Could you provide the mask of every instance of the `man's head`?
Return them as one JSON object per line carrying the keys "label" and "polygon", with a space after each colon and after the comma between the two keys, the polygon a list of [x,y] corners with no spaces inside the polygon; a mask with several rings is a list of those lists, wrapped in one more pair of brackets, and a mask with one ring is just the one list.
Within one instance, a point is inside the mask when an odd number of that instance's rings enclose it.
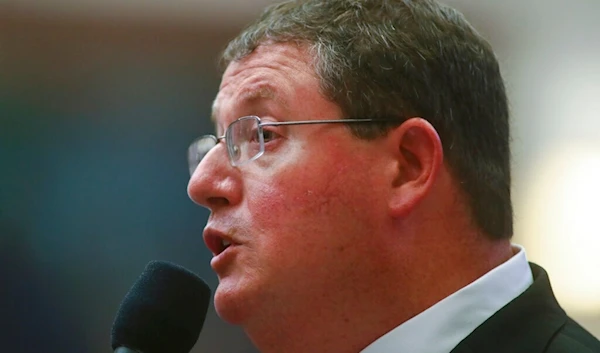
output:
{"label": "man's head", "polygon": [[[225,66],[246,56],[261,44],[272,42],[291,42],[306,45],[313,59],[312,64],[319,79],[322,95],[339,105],[345,118],[385,118],[397,121],[416,116],[425,118],[435,127],[443,143],[446,162],[461,185],[475,224],[493,238],[508,238],[512,236],[512,209],[510,195],[509,111],[503,82],[497,61],[491,47],[467,22],[458,11],[429,0],[336,0],[330,1],[288,1],[269,7],[259,19],[229,44],[223,55],[223,62]],[[352,125],[357,136],[369,138],[383,134],[395,125]]]}
{"label": "man's head", "polygon": [[[193,172],[188,188],[190,198],[212,211],[203,237],[215,256],[211,263],[221,282],[215,294],[215,307],[224,320],[243,325],[260,350],[293,352],[294,348],[314,346],[326,351],[358,351],[380,335],[456,289],[482,268],[460,253],[470,245],[447,246],[457,235],[482,234],[490,241],[511,236],[511,220],[507,109],[503,85],[492,50],[456,13],[430,1],[321,0],[283,3],[269,8],[260,20],[231,42],[224,55],[226,70],[212,112],[218,135],[230,136],[207,152]],[[367,118],[368,122],[274,125],[270,123]],[[235,154],[250,151],[247,164],[233,166]],[[233,122],[243,116],[259,116],[259,120],[246,119],[244,125]],[[465,264],[441,263],[444,256]],[[445,265],[457,265],[450,271],[443,270]]]}

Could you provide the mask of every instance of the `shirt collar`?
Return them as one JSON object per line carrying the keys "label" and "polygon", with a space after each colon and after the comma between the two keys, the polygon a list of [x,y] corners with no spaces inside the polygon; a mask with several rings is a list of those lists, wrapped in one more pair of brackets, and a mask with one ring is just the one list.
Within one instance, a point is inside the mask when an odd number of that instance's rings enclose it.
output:
{"label": "shirt collar", "polygon": [[385,353],[400,352],[423,353],[448,353],[480,325],[495,313],[526,290],[533,283],[533,279],[524,248],[516,244],[512,246],[516,254],[504,263],[490,271],[470,284],[447,297],[384,335],[360,352],[363,353]]}

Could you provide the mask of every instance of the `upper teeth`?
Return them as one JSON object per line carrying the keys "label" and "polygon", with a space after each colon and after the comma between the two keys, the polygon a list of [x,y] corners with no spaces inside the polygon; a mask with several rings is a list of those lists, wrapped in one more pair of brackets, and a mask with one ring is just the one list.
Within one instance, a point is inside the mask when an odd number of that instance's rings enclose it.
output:
{"label": "upper teeth", "polygon": [[226,240],[222,240],[222,243],[224,247],[226,247],[230,245],[231,244],[230,242]]}

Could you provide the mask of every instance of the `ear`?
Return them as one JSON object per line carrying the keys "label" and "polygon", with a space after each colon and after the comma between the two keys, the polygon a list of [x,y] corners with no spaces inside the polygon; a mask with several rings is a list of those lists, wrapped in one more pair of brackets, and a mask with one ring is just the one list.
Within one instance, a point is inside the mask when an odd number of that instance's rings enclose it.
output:
{"label": "ear", "polygon": [[392,131],[388,135],[390,146],[393,150],[395,167],[393,184],[391,190],[389,202],[389,212],[394,217],[404,217],[413,210],[416,206],[432,189],[443,163],[443,147],[437,131],[429,122],[421,118],[411,118]]}

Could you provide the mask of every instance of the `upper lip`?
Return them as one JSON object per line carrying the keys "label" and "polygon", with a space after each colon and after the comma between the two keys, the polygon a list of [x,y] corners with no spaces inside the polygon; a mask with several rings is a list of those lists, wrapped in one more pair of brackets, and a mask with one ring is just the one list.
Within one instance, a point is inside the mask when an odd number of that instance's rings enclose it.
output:
{"label": "upper lip", "polygon": [[209,250],[216,256],[225,250],[228,246],[223,245],[225,241],[232,245],[236,245],[234,239],[226,233],[213,228],[208,227],[204,229],[203,236],[204,241]]}

